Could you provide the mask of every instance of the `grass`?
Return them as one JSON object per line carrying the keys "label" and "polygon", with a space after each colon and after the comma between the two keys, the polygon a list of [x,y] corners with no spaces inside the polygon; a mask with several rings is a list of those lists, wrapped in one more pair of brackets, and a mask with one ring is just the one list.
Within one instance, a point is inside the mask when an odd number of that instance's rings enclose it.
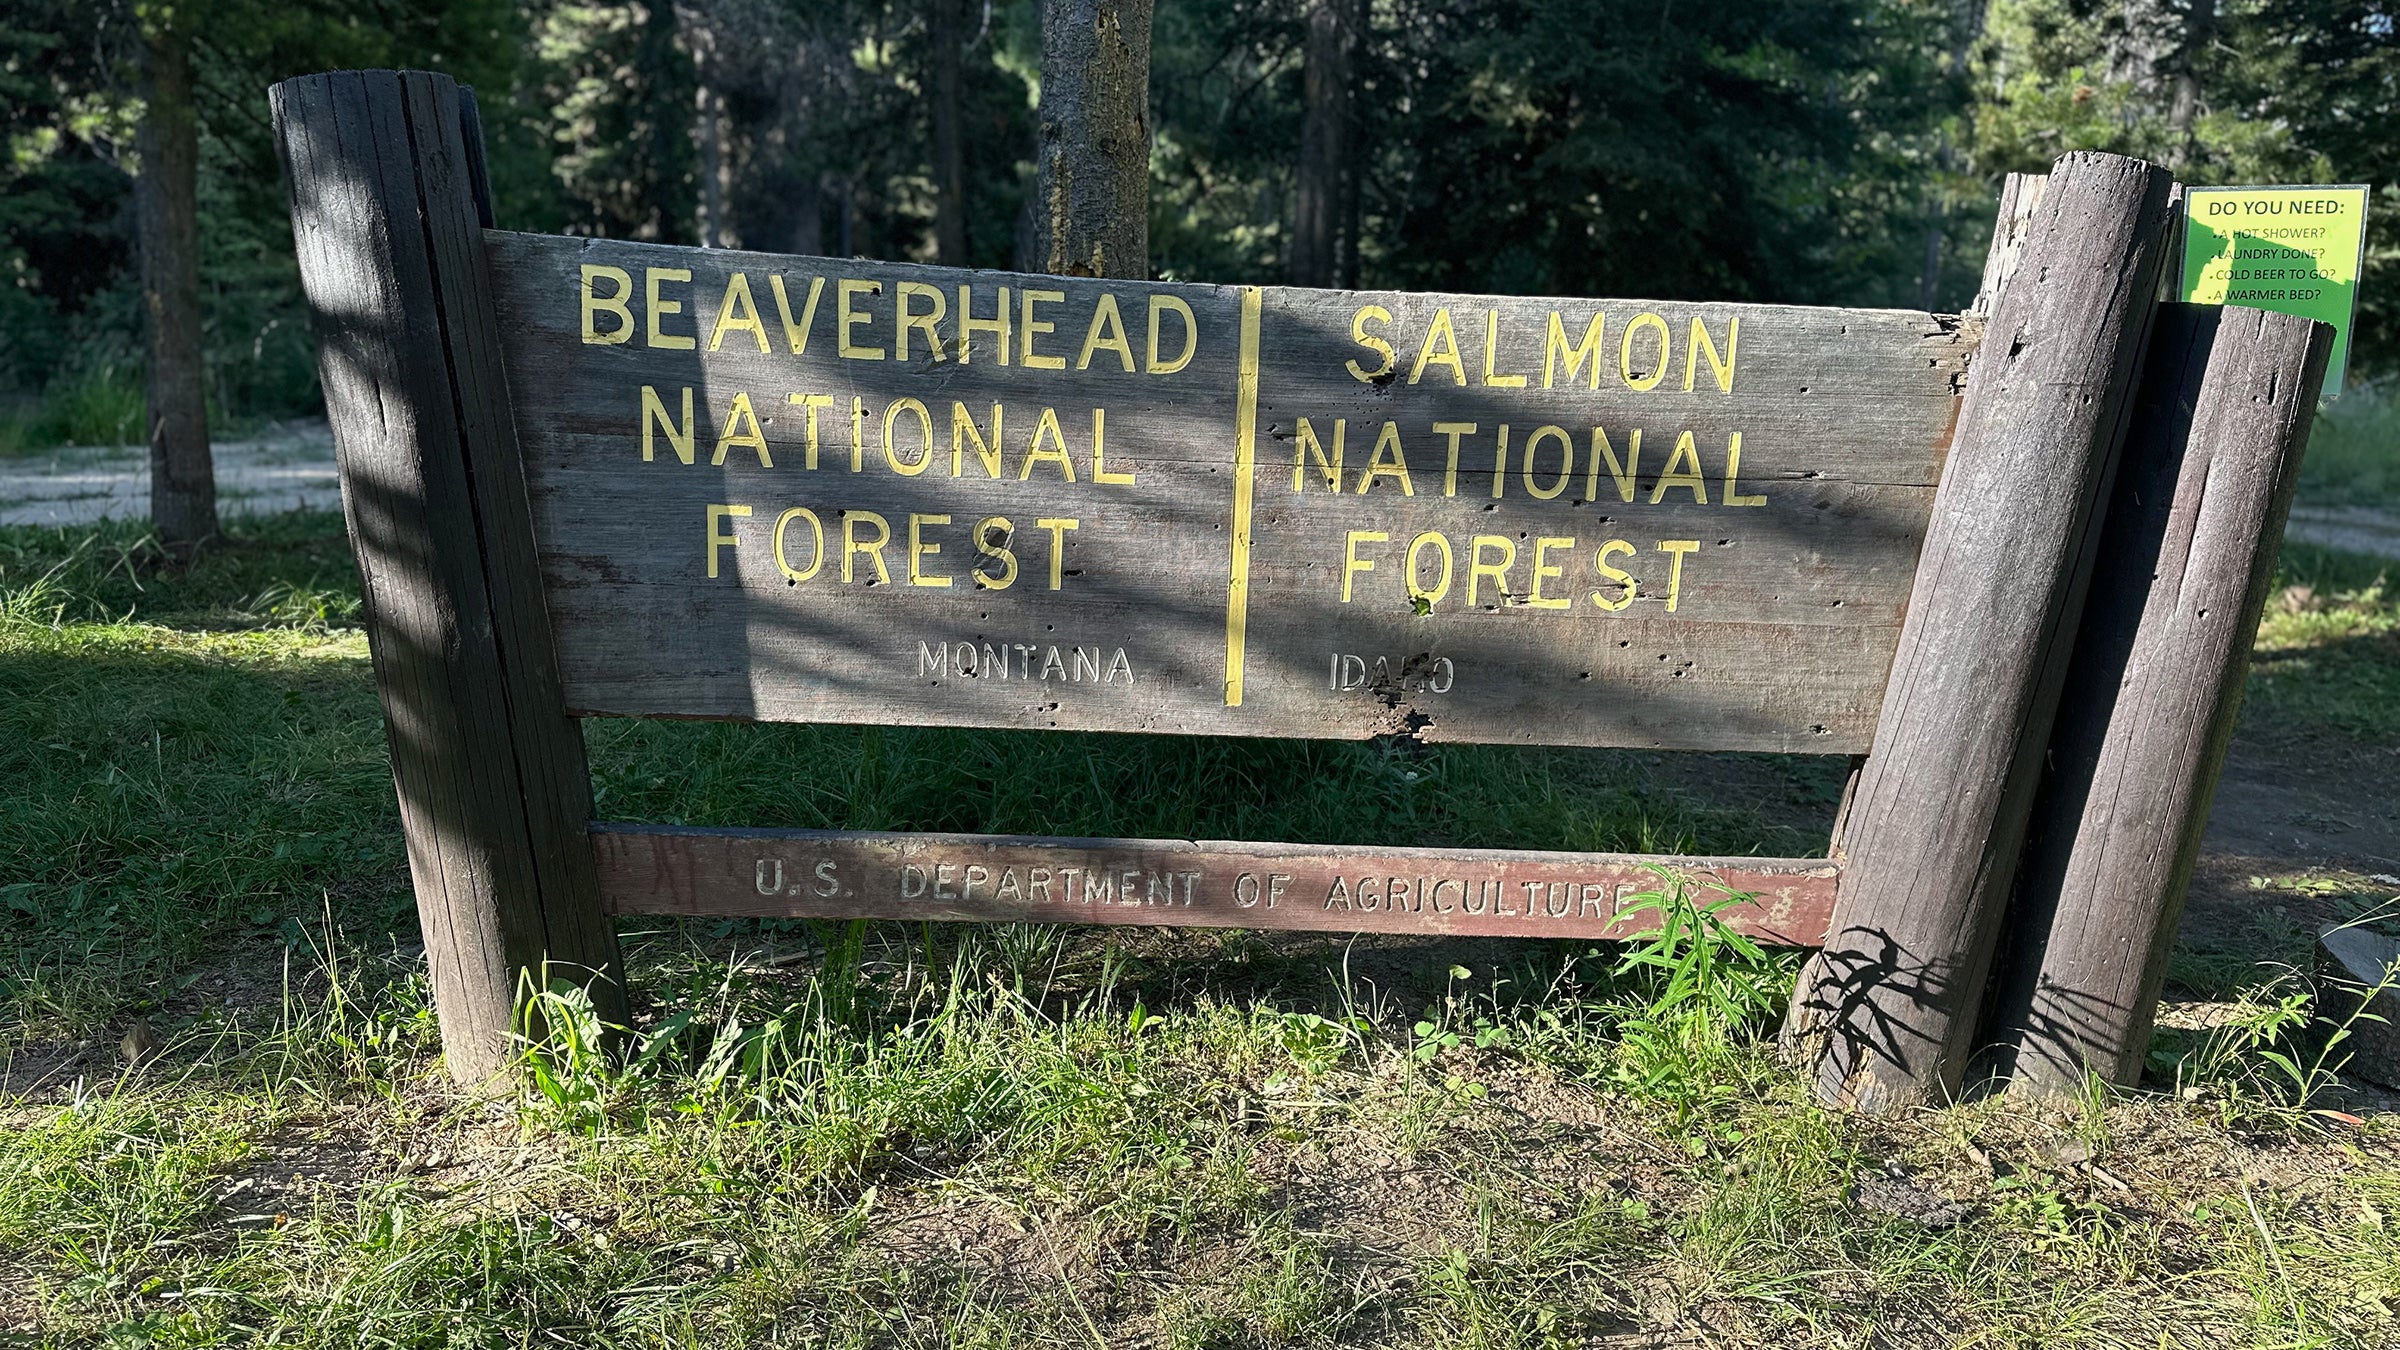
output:
{"label": "grass", "polygon": [[2400,564],[2295,545],[2284,550],[2255,650],[2250,699],[2318,734],[2400,742],[2400,585],[2395,584]]}
{"label": "grass", "polygon": [[2341,505],[2400,506],[2400,392],[2387,385],[2357,384],[2320,410],[2302,466],[2301,499],[2319,506]]}
{"label": "grass", "polygon": [[[1582,1345],[2371,1346],[2400,1308],[2400,1116],[2342,1124],[2281,1084],[2271,1056],[2293,1049],[2277,989],[2165,1069],[2164,1090],[2041,1107],[1997,1100],[1880,1122],[1820,1112],[1759,1037],[1788,991],[1793,963],[1714,932],[1694,898],[1662,885],[1685,941],[1639,947],[738,921],[625,924],[642,1005],[627,1059],[590,1055],[588,1015],[561,1001],[521,1097],[474,1102],[444,1089],[351,575],[335,518],[254,521],[187,571],[165,572],[136,530],[0,531],[0,1050],[15,1096],[0,1095],[0,1342],[45,1345],[521,1346]],[[1390,746],[608,722],[587,728],[603,813],[631,819],[1743,852],[1807,849],[1776,822],[1658,787],[1638,756]],[[2252,699],[2326,735],[2389,736],[2392,604],[2355,562],[2293,555],[2279,584],[2324,598],[2270,614]],[[167,1042],[160,1058],[121,1072],[113,1042],[137,1014]],[[1839,766],[1774,761],[1796,796],[1820,796]],[[1935,1208],[1863,1202],[1868,1179]]]}
{"label": "grass", "polygon": [[0,408],[0,457],[36,453],[60,446],[124,446],[144,443],[146,407],[138,361],[104,358],[76,363],[71,371],[53,383],[41,396],[16,409]]}

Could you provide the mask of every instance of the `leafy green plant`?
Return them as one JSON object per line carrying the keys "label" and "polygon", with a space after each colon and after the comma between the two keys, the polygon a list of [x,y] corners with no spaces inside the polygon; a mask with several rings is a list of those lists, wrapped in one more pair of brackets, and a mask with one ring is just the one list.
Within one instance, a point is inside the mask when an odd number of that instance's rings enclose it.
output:
{"label": "leafy green plant", "polygon": [[[2235,1001],[2233,1015],[2186,1054],[2153,1051],[2152,1067],[2171,1072],[2175,1091],[2187,1097],[2215,1095],[2232,1108],[2255,1102],[2286,1110],[2302,1111],[2336,1082],[2350,1055],[2344,1048],[2359,1024],[2386,1021],[2371,1009],[2377,996],[2400,987],[2400,963],[2384,971],[2374,985],[2307,975],[2287,966],[2265,982],[2244,990]],[[2319,1015],[2336,994],[2347,1011],[2336,1021],[2319,1021]]]}
{"label": "leafy green plant", "polygon": [[1336,1066],[1352,1049],[1362,1046],[1373,1029],[1368,1019],[1354,1015],[1334,1018],[1311,1012],[1281,1013],[1277,1019],[1277,1036],[1286,1052],[1301,1069],[1312,1075],[1324,1073]]}
{"label": "leafy green plant", "polygon": [[[1487,1016],[1477,1016],[1461,1021],[1462,999],[1457,989],[1458,983],[1473,978],[1471,969],[1455,964],[1449,968],[1450,987],[1442,1001],[1411,1026],[1413,1040],[1409,1055],[1414,1064],[1431,1065],[1443,1055],[1470,1044],[1478,1051],[1509,1046],[1514,1038],[1510,1030]],[[1444,1076],[1445,1090],[1471,1097],[1483,1097],[1489,1088],[1455,1072]]]}
{"label": "leafy green plant", "polygon": [[609,1056],[610,1028],[602,1023],[587,987],[554,976],[543,988],[533,988],[529,971],[519,997],[516,1031],[521,1045],[520,1060],[531,1090],[526,1103],[540,1122],[564,1132],[596,1136],[606,1127],[606,1102],[617,1077]]}
{"label": "leafy green plant", "polygon": [[1788,998],[1793,969],[1787,959],[1771,953],[1727,923],[1723,912],[1755,897],[1714,886],[1720,898],[1703,901],[1688,878],[1654,866],[1658,888],[1629,896],[1621,913],[1655,915],[1656,928],[1627,944],[1612,972],[1641,1000],[1639,1011],[1623,1023],[1619,1083],[1637,1094],[1683,1098],[1702,1084],[1724,1084],[1720,1069],[1745,1034],[1774,1014]]}

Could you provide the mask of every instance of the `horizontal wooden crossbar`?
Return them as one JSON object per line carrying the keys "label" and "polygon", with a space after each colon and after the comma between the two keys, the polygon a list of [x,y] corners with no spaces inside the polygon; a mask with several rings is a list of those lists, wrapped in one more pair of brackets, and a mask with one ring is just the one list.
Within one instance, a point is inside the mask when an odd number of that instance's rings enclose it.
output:
{"label": "horizontal wooden crossbar", "polygon": [[[1831,860],[1328,846],[1273,843],[757,829],[709,829],[605,823],[591,829],[604,907],[612,914],[883,918],[907,920],[1060,922],[1479,936],[1601,938],[1631,936],[1656,927],[1656,915],[1627,905],[1662,885],[1655,868],[1753,898],[1721,913],[1733,927],[1765,943],[1821,947],[1828,932],[1839,866]],[[1724,898],[1713,889],[1695,897],[1705,902]]]}

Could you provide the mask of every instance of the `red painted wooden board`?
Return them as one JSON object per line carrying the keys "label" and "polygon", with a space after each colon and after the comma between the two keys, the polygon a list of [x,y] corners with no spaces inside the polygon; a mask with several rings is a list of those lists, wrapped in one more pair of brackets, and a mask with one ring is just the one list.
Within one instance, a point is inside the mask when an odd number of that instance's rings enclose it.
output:
{"label": "red painted wooden board", "polygon": [[1594,938],[1631,936],[1657,926],[1650,911],[1623,912],[1635,897],[1661,888],[1658,866],[1696,882],[1701,903],[1724,899],[1717,887],[1755,897],[1722,913],[1737,930],[1775,945],[1821,947],[1828,931],[1839,867],[1831,860],[1689,857],[1186,841],[601,825],[592,832],[604,905],[613,914],[879,918],[907,920],[1063,922],[1480,936]]}

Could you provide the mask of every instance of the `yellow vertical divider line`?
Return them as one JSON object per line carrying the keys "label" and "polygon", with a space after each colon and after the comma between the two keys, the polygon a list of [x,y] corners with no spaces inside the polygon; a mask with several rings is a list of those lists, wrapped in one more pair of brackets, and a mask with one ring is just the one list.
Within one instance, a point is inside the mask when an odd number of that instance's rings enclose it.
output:
{"label": "yellow vertical divider line", "polygon": [[1245,287],[1242,292],[1239,354],[1236,379],[1235,440],[1231,542],[1226,625],[1225,707],[1239,707],[1243,703],[1258,389],[1260,318],[1264,296],[1260,287]]}

